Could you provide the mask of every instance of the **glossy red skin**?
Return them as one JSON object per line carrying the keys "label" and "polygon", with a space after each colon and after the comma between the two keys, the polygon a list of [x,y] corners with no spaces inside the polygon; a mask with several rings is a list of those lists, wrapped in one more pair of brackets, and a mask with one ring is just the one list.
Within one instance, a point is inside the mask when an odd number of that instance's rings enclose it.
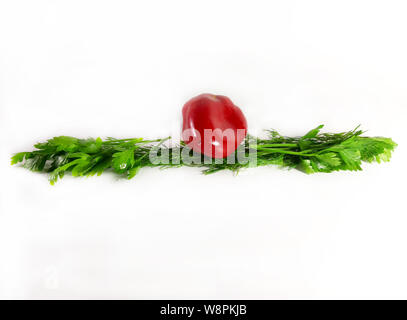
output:
{"label": "glossy red skin", "polygon": [[[241,110],[226,96],[209,94],[201,94],[188,101],[184,106],[182,111],[183,117],[183,139],[193,150],[214,158],[225,158],[236,150],[237,146],[243,141],[247,133],[247,122]],[[232,129],[235,137],[234,143],[227,143],[227,138],[220,135],[213,137],[213,139],[204,139],[204,129],[220,129],[222,134],[227,129]],[[243,129],[244,134],[238,135],[238,129]],[[195,137],[197,132],[201,138]],[[190,129],[188,134],[185,130]]]}

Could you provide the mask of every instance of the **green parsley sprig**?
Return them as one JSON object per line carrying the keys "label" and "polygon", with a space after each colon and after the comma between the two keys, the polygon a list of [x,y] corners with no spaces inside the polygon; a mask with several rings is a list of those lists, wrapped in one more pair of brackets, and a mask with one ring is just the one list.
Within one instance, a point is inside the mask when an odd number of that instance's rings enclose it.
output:
{"label": "green parsley sprig", "polygon": [[[153,140],[145,140],[140,138],[122,139],[107,138],[105,141],[99,138],[79,139],[67,136],[55,137],[43,143],[35,144],[35,151],[15,153],[10,161],[12,165],[20,163],[29,170],[49,173],[49,180],[52,185],[68,171],[74,177],[100,175],[106,171],[112,171],[129,179],[133,178],[142,167],[160,167],[164,168],[185,166],[204,167],[203,173],[208,174],[223,170],[230,170],[236,172],[243,168],[255,166],[277,165],[282,168],[295,168],[308,174],[319,172],[330,172],[342,170],[358,171],[362,170],[361,166],[362,162],[384,162],[390,160],[391,154],[397,145],[392,139],[381,137],[362,137],[363,132],[357,128],[351,131],[339,133],[320,133],[322,124],[301,137],[286,137],[273,130],[268,130],[268,137],[264,139],[247,136],[243,144],[232,156],[237,158],[239,152],[250,155],[255,150],[256,157],[253,161],[228,163],[228,159],[209,161],[205,156],[199,155],[199,161],[184,161],[180,155],[183,151],[192,152],[184,143],[174,147],[168,147],[163,144],[169,138]],[[164,149],[169,159],[168,163],[158,163],[151,161],[149,155],[152,150],[156,151],[158,156]]]}

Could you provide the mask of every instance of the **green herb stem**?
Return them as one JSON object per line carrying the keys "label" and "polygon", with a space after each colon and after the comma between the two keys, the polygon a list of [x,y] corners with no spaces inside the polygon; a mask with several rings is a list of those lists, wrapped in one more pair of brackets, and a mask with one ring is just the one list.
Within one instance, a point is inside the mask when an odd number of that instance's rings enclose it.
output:
{"label": "green herb stem", "polygon": [[[391,154],[397,145],[392,139],[380,137],[361,137],[362,131],[357,128],[348,132],[336,133],[320,133],[321,125],[301,137],[286,137],[273,130],[268,130],[269,136],[266,140],[248,136],[235,155],[235,163],[229,163],[227,159],[223,159],[221,163],[215,162],[184,162],[180,155],[187,146],[182,142],[177,146],[165,148],[169,156],[169,163],[152,163],[147,155],[161,147],[170,137],[162,139],[146,140],[138,138],[124,139],[81,139],[65,136],[55,137],[43,143],[35,144],[36,150],[18,153],[12,156],[12,164],[22,163],[24,167],[33,171],[45,172],[49,173],[49,180],[52,185],[69,171],[74,176],[85,176],[100,175],[108,169],[131,180],[143,167],[159,167],[164,168],[186,166],[203,167],[205,175],[227,169],[236,172],[242,169],[255,166],[276,165],[285,168],[295,168],[308,174],[319,172],[331,172],[341,170],[360,171],[362,162],[375,162],[390,161]],[[249,154],[254,148],[256,152],[256,160],[239,163],[239,153]],[[201,161],[209,158],[201,156]]]}

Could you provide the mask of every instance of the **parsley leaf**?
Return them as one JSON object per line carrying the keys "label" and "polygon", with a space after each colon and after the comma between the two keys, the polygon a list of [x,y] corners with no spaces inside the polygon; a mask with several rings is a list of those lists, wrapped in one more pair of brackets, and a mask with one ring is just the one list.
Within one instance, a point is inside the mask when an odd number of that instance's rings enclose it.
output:
{"label": "parsley leaf", "polygon": [[[45,142],[35,144],[36,150],[29,152],[22,152],[14,154],[11,159],[11,165],[22,163],[24,167],[32,171],[49,172],[49,180],[52,185],[63,177],[67,171],[73,176],[87,176],[100,175],[108,169],[131,180],[143,167],[158,167],[165,168],[185,166],[204,167],[203,174],[209,174],[224,170],[230,170],[237,173],[240,169],[256,166],[276,165],[288,169],[295,168],[309,174],[319,172],[331,172],[341,170],[357,171],[362,169],[362,162],[384,162],[389,161],[392,153],[397,145],[392,139],[381,137],[368,137],[362,136],[362,131],[357,127],[351,131],[336,133],[321,133],[322,124],[300,137],[286,137],[274,130],[267,130],[268,137],[264,139],[248,135],[245,140],[235,153],[235,163],[228,163],[226,158],[219,162],[204,163],[205,157],[201,156],[201,162],[183,162],[180,155],[187,146],[183,143],[177,146],[165,149],[170,161],[166,164],[152,162],[149,157],[150,151],[156,151],[168,139],[144,140],[140,138],[122,139],[109,138],[105,140],[92,138],[82,139],[66,136],[55,137]],[[253,150],[257,151],[255,162],[238,163],[238,156],[249,154]]]}

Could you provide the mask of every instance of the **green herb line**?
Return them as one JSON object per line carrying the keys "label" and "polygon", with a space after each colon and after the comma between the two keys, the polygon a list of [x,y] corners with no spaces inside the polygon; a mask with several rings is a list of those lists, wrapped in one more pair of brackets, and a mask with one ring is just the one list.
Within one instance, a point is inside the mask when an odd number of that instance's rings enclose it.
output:
{"label": "green herb line", "polygon": [[[99,138],[79,139],[67,136],[55,137],[43,143],[39,143],[34,146],[37,150],[17,153],[11,158],[11,165],[22,163],[25,168],[35,171],[49,173],[49,180],[52,185],[69,171],[74,177],[100,175],[104,172],[109,170],[129,179],[133,178],[142,167],[159,167],[164,168],[186,166],[200,167],[204,168],[203,173],[208,174],[224,170],[230,170],[236,172],[243,168],[258,166],[276,165],[282,168],[294,168],[309,174],[319,172],[330,172],[342,170],[360,171],[362,162],[384,162],[390,160],[391,154],[397,145],[392,139],[381,137],[364,137],[358,127],[351,131],[339,133],[320,133],[322,124],[301,137],[286,137],[273,130],[268,130],[268,137],[264,139],[247,136],[243,144],[233,155],[236,159],[235,163],[228,163],[227,159],[216,159],[222,163],[207,163],[208,157],[200,155],[196,162],[184,161],[180,155],[188,147],[183,144],[173,147],[164,147],[164,142],[170,138],[151,140],[145,140],[140,138],[122,139],[107,138],[105,141]],[[150,161],[149,154],[154,148],[159,156],[163,149],[168,153],[169,163],[158,163]],[[242,163],[237,162],[239,152],[250,156],[252,150],[256,150],[256,160]],[[188,148],[187,152],[192,153]]]}

